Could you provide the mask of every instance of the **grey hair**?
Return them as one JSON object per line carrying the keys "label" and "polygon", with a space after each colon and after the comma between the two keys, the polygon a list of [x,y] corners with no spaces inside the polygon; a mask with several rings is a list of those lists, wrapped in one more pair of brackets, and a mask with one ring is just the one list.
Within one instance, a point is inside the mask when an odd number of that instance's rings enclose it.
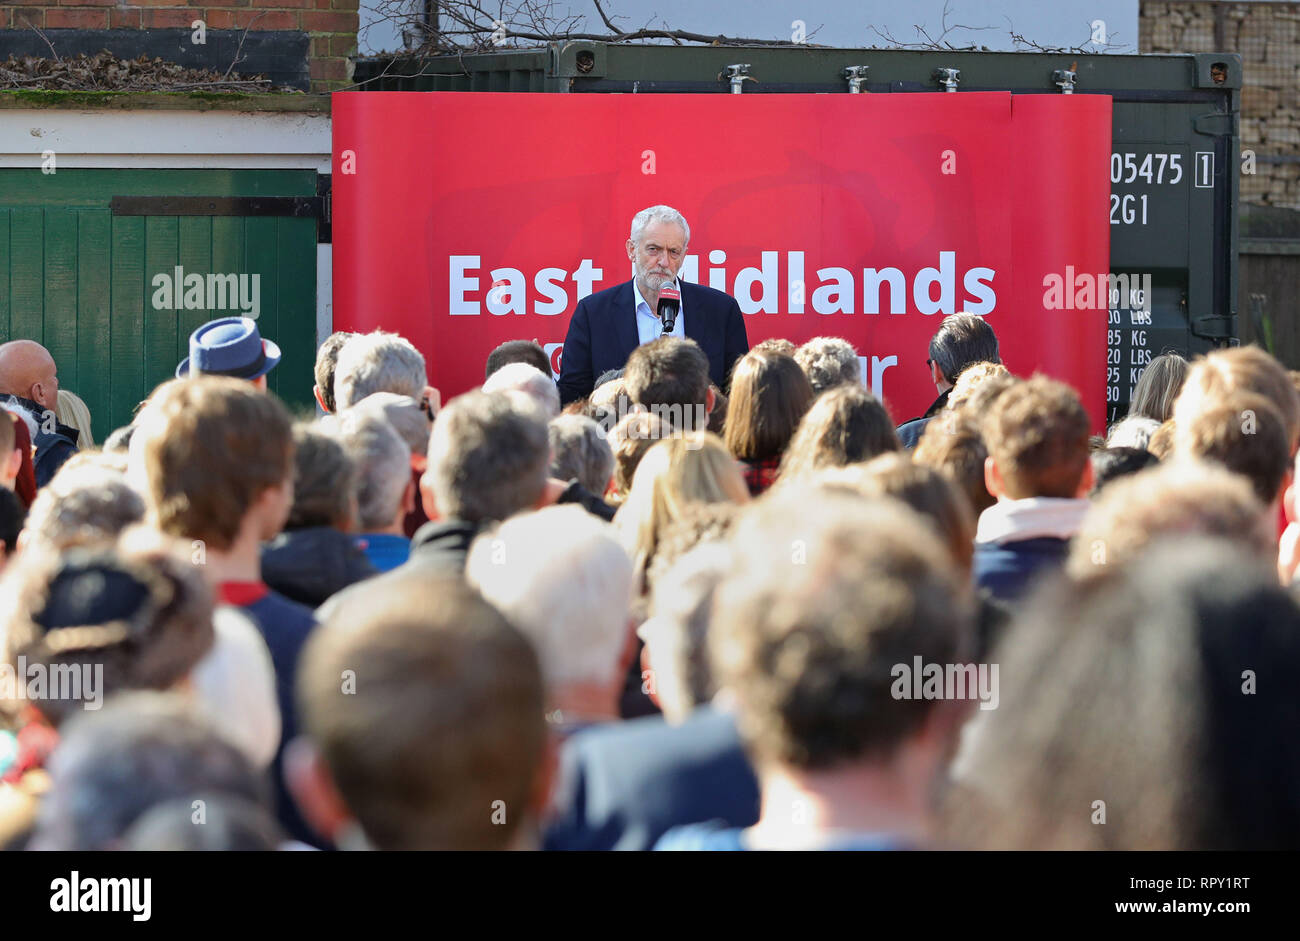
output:
{"label": "grey hair", "polygon": [[1106,443],[1107,448],[1128,447],[1144,450],[1148,449],[1151,438],[1159,428],[1161,423],[1153,418],[1131,415],[1111,426]]}
{"label": "grey hair", "polygon": [[99,463],[79,461],[76,465],[62,467],[44,488],[39,490],[25,521],[26,539],[60,551],[74,546],[102,542],[112,542],[127,527],[144,519],[146,505],[140,494],[129,485],[126,476]]}
{"label": "grey hair", "polygon": [[843,338],[822,336],[810,339],[795,351],[794,358],[809,380],[815,396],[839,384],[858,384],[860,380],[860,365],[856,349]]}
{"label": "grey hair", "polygon": [[479,536],[469,550],[465,578],[535,645],[549,694],[566,685],[587,682],[607,684],[614,679],[621,651],[626,643],[634,568],[615,536],[611,526],[572,503],[520,515]]}
{"label": "grey hair", "polygon": [[339,416],[332,429],[337,438],[356,465],[358,473],[357,487],[358,525],[363,532],[371,532],[391,527],[401,506],[404,491],[411,478],[409,449],[383,415],[349,410]]}
{"label": "grey hair", "polygon": [[242,751],[224,737],[191,704],[176,693],[132,692],[115,695],[101,710],[79,714],[61,728],[60,745],[48,764],[53,784],[41,803],[33,848],[70,851],[109,850],[146,811],[165,800],[221,794],[239,796],[265,807],[266,793],[260,777]]}
{"label": "grey hair", "polygon": [[597,496],[604,495],[614,468],[614,454],[605,433],[593,419],[579,415],[561,415],[550,422],[548,429],[551,451],[550,475],[564,481],[576,478],[583,487]]}
{"label": "grey hair", "polygon": [[437,415],[430,441],[424,484],[432,491],[439,517],[470,522],[502,520],[537,503],[545,489],[550,458],[545,413],[527,396],[471,391],[455,398]]}
{"label": "grey hair", "polygon": [[558,389],[552,377],[543,373],[534,366],[521,362],[514,362],[503,366],[489,377],[482,386],[482,390],[487,393],[513,391],[521,392],[534,399],[547,415],[548,419],[559,415],[561,408]]}
{"label": "grey hair", "polygon": [[690,237],[690,227],[682,214],[671,207],[662,204],[649,207],[635,214],[632,220],[630,232],[630,237],[633,242],[639,243],[643,237],[645,229],[652,223],[671,223],[681,227],[685,235],[685,241],[689,245]]}
{"label": "grey hair", "polygon": [[376,414],[387,420],[407,445],[412,455],[426,455],[432,422],[415,398],[388,392],[380,392],[367,396],[353,408]]}
{"label": "grey hair", "polygon": [[354,336],[346,341],[339,352],[334,381],[336,406],[340,411],[354,405],[373,393],[387,391],[419,399],[428,383],[424,358],[409,341],[397,334],[376,331],[371,333]]}

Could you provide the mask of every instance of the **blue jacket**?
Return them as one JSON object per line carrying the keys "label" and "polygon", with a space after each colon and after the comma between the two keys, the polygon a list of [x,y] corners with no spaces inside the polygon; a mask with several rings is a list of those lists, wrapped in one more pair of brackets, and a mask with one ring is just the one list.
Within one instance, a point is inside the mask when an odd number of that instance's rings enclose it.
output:
{"label": "blue jacket", "polygon": [[[639,344],[633,288],[631,280],[593,294],[579,301],[570,322],[563,349],[558,387],[563,405],[592,393],[596,377],[609,370],[621,369]],[[708,358],[711,382],[725,391],[732,366],[749,348],[744,318],[735,299],[727,294],[702,285],[679,280],[682,297],[685,336],[699,344]]]}
{"label": "blue jacket", "polygon": [[557,789],[556,812],[544,836],[544,850],[649,850],[672,827],[718,819],[732,827],[747,827],[758,821],[760,799],[757,781],[742,748],[733,716],[704,707],[691,714],[681,725],[671,726],[658,716],[600,725],[577,733],[563,743]]}
{"label": "blue jacket", "polygon": [[1023,598],[1038,575],[1061,570],[1069,550],[1070,541],[1050,536],[1003,543],[976,543],[973,564],[973,576],[977,586],[986,589],[998,602],[1013,603]]}

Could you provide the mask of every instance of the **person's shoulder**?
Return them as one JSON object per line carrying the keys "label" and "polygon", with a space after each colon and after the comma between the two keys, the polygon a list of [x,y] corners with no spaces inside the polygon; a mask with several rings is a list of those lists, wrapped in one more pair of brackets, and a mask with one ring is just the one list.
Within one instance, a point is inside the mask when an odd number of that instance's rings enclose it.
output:
{"label": "person's shoulder", "polygon": [[667,831],[654,846],[654,851],[741,851],[745,849],[741,837],[744,829],[730,826],[720,819],[707,822],[691,824],[675,827]]}

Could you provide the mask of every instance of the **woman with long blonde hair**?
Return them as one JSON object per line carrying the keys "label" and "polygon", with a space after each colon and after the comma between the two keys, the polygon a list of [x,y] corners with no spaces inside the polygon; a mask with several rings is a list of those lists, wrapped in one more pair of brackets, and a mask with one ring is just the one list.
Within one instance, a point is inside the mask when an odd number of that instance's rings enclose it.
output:
{"label": "woman with long blonde hair", "polygon": [[653,559],[658,542],[666,527],[681,517],[685,508],[692,503],[747,502],[750,496],[740,466],[717,436],[708,431],[665,438],[651,447],[638,465],[627,499],[613,519],[621,542],[636,566],[639,587],[644,591],[644,575]]}

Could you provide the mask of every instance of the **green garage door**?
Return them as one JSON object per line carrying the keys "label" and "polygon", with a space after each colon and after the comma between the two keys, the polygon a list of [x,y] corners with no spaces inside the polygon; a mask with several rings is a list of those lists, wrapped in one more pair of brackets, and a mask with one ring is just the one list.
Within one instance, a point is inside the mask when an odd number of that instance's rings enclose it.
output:
{"label": "green garage door", "polygon": [[[269,376],[270,387],[293,407],[310,408],[316,325],[316,220],[303,215],[317,192],[317,173],[297,170],[135,170],[63,169],[49,176],[33,169],[0,169],[0,341],[22,338],[36,339],[48,348],[58,364],[61,387],[78,393],[90,407],[96,441],[130,420],[136,406],[158,384],[171,377],[187,350],[189,332],[207,320],[241,313],[241,301],[256,299],[259,330],[282,347],[283,363]],[[171,287],[178,274],[193,287],[192,274],[223,290],[181,293],[169,305],[162,284]],[[244,275],[245,294],[221,297],[232,280],[207,275]]]}

